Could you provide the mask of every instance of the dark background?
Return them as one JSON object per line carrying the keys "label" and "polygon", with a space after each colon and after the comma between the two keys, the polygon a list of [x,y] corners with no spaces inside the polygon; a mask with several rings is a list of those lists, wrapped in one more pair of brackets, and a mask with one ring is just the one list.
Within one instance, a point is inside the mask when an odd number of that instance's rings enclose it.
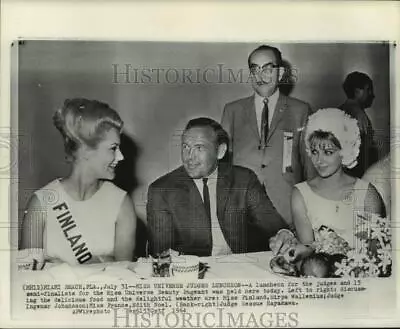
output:
{"label": "dark background", "polygon": [[[131,193],[138,216],[141,220],[138,232],[139,250],[143,248],[146,198],[148,186],[153,180],[180,165],[180,132],[190,118],[198,116],[209,116],[219,121],[225,103],[252,94],[252,89],[248,83],[247,56],[259,43],[179,43],[141,42],[27,41],[16,45],[18,81],[18,119],[13,128],[20,135],[18,151],[18,200],[19,220],[32,192],[56,178],[68,173],[61,136],[52,124],[52,114],[66,98],[81,97],[100,100],[108,103],[119,112],[125,124],[121,147],[126,159],[118,168],[116,182],[121,187]],[[367,112],[373,124],[381,158],[389,152],[390,122],[389,45],[385,43],[354,43],[348,44],[287,43],[275,44],[281,51],[292,73],[291,84],[283,86],[286,92],[309,103],[314,110],[324,107],[337,107],[345,101],[345,95],[341,86],[346,74],[356,70],[365,72],[372,78],[376,97],[372,106]],[[130,81],[122,74],[128,66],[130,71]],[[157,78],[156,69],[164,69]],[[152,74],[144,69],[154,69]]]}

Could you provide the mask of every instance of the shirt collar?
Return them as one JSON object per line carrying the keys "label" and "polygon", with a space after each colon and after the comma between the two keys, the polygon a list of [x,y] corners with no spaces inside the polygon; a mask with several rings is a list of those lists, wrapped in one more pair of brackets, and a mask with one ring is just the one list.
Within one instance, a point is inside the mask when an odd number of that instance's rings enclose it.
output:
{"label": "shirt collar", "polygon": [[207,177],[210,179],[217,179],[218,175],[218,165],[215,170]]}
{"label": "shirt collar", "polygon": [[192,180],[197,181],[202,181],[203,178],[208,178],[209,180],[213,180],[218,178],[218,165],[215,170],[207,176],[199,178],[195,178]]}
{"label": "shirt collar", "polygon": [[273,105],[274,109],[277,102],[280,94],[280,93],[279,89],[277,89],[274,94],[271,95],[268,99],[269,99],[269,103]]}
{"label": "shirt collar", "polygon": [[[268,103],[270,107],[271,108],[275,108],[275,106],[278,100],[280,94],[279,87],[272,95],[268,97]],[[255,101],[258,105],[259,104],[263,105],[263,102],[265,97],[260,96],[256,91],[255,94]]]}

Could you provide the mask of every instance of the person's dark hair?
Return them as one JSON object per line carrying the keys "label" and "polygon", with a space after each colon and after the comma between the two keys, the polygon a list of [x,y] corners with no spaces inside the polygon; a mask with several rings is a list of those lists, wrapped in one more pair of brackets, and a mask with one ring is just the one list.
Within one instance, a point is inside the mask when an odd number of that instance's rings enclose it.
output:
{"label": "person's dark hair", "polygon": [[73,157],[81,145],[86,145],[94,149],[104,136],[104,134],[112,128],[116,128],[119,132],[122,130],[123,122],[118,113],[107,104],[96,100],[90,100],[83,98],[66,99],[63,106],[54,113],[53,118],[53,122],[55,126],[59,131],[63,137],[65,150],[68,156]]}
{"label": "person's dark hair", "polygon": [[335,136],[333,133],[325,131],[319,130],[315,130],[317,131],[312,132],[309,137],[308,140],[308,144],[311,146],[314,141],[329,141],[333,143],[334,145],[340,149],[342,149],[341,145],[339,141]]}
{"label": "person's dark hair", "polygon": [[368,84],[372,84],[372,81],[370,77],[366,74],[361,72],[355,71],[347,75],[343,84],[343,88],[345,93],[347,97],[351,99],[354,98],[356,89],[362,89]]}
{"label": "person's dark hair", "polygon": [[277,66],[278,64],[280,68],[281,67],[283,62],[282,59],[282,55],[279,49],[278,48],[267,45],[262,45],[252,51],[248,57],[248,65],[250,68],[250,60],[251,58],[254,54],[255,53],[259,51],[271,51],[273,52],[275,56],[277,61]]}
{"label": "person's dark hair", "polygon": [[227,133],[219,123],[214,120],[210,118],[204,117],[201,117],[190,120],[185,127],[185,131],[195,127],[207,127],[211,128],[215,132],[217,139],[217,145],[226,144],[229,148],[229,138]]}

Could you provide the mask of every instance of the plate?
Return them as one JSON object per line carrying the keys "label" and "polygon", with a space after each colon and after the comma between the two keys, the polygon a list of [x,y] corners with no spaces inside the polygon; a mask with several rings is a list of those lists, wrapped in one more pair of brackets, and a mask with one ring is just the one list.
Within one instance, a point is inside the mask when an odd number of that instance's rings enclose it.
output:
{"label": "plate", "polygon": [[[153,266],[153,274],[150,276],[153,277],[170,277],[169,272],[169,264],[167,263],[163,264],[162,264],[160,268],[158,270]],[[207,263],[199,262],[199,266],[198,279],[203,279],[205,276],[205,274],[210,267],[209,266]],[[156,271],[159,273],[155,274],[154,272]]]}

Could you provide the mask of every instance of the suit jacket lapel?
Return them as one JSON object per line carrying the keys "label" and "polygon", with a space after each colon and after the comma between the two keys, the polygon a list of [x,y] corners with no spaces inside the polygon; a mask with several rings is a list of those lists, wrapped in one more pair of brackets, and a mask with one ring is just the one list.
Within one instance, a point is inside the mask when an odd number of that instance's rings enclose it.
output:
{"label": "suit jacket lapel", "polygon": [[255,106],[254,97],[254,93],[252,96],[248,97],[245,101],[244,107],[247,112],[247,117],[250,123],[250,125],[258,140],[260,139],[260,136],[257,121]]}
{"label": "suit jacket lapel", "polygon": [[188,213],[195,209],[199,209],[199,207],[204,210],[204,217],[206,215],[203,202],[199,191],[195,183],[191,177],[190,178],[183,166],[180,169],[180,173],[179,175],[180,179],[177,183],[178,187],[177,191],[179,191],[179,197],[181,204],[186,204],[190,208]]}
{"label": "suit jacket lapel", "polygon": [[230,187],[231,183],[231,179],[230,174],[229,165],[221,162],[218,168],[217,192],[217,216],[219,221],[220,221],[224,218],[224,214],[227,200],[228,200]]}
{"label": "suit jacket lapel", "polygon": [[211,254],[212,239],[211,230],[211,221],[208,219],[200,193],[194,181],[187,173],[183,166],[181,166],[176,176],[176,182],[172,190],[176,191],[176,198],[173,200],[176,213],[177,213],[177,221],[178,229],[183,235],[179,238],[183,239],[180,242],[188,252],[201,255],[206,256]]}
{"label": "suit jacket lapel", "polygon": [[287,97],[281,93],[280,93],[275,109],[271,123],[267,139],[268,141],[273,134],[282,118],[283,118],[284,114],[287,108]]}

